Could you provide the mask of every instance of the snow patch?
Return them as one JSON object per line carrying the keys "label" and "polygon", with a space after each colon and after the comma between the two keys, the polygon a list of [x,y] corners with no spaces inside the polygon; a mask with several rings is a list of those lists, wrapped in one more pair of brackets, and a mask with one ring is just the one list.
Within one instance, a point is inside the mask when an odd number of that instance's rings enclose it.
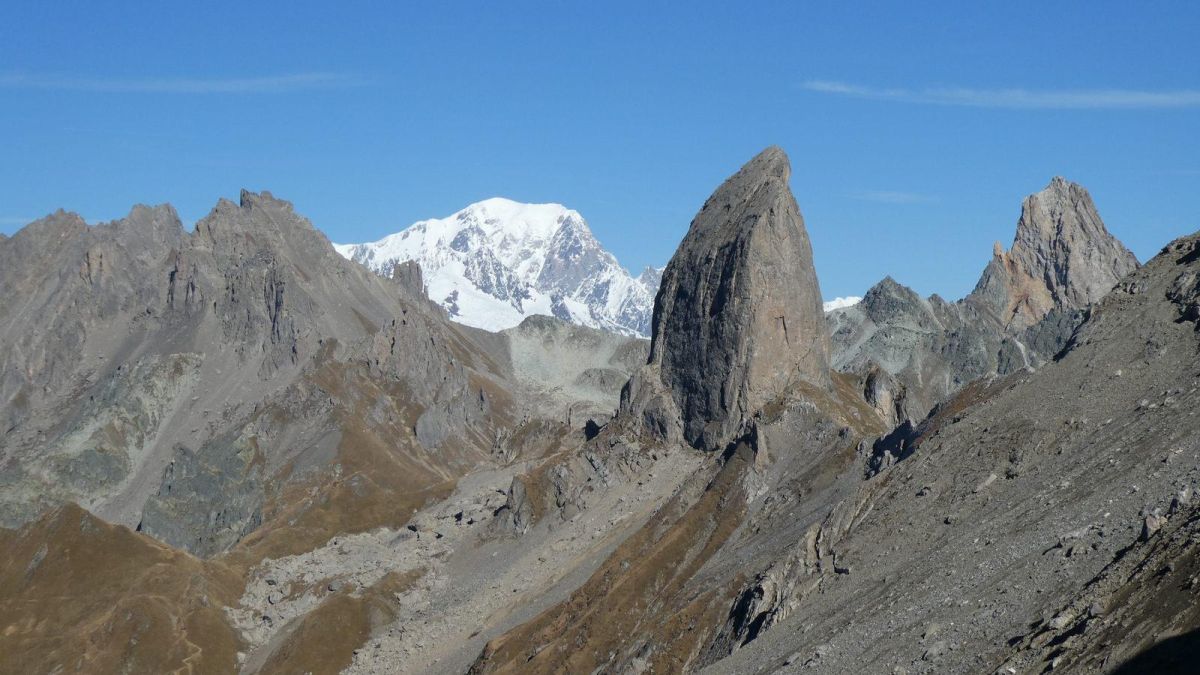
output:
{"label": "snow patch", "polygon": [[856,296],[849,296],[845,297],[838,297],[823,303],[824,312],[830,312],[835,310],[853,306],[861,302],[862,297]]}

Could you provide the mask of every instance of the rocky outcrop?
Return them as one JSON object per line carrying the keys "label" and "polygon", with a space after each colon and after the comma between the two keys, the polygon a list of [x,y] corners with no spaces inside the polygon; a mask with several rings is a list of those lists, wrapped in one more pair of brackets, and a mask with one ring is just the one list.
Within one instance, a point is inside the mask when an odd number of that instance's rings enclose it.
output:
{"label": "rocky outcrop", "polygon": [[183,446],[177,447],[157,491],[146,502],[138,529],[166,543],[203,556],[211,556],[228,549],[261,524],[264,489],[261,485],[263,457],[256,450],[253,441],[245,437],[235,439],[221,438],[206,443],[198,452]]}
{"label": "rocky outcrop", "polygon": [[867,397],[889,424],[897,425],[907,420],[919,421],[937,405],[973,381],[1044,364],[1061,351],[1091,304],[1098,301],[1138,264],[1133,255],[1106,230],[1086,189],[1056,176],[1044,190],[1025,199],[1012,248],[1006,253],[998,244],[974,291],[959,302],[948,302],[936,295],[924,298],[888,277],[870,289],[858,305],[832,311],[826,316],[833,342],[833,367],[860,376]]}
{"label": "rocky outcrop", "polygon": [[[678,409],[683,438],[694,447],[718,450],[742,432],[746,422],[761,408],[801,381],[829,387],[829,344],[808,236],[798,207],[788,185],[790,166],[786,153],[773,146],[759,154],[716,190],[693,220],[685,238],[664,271],[655,306],[649,367],[639,377],[659,380]],[[656,382],[632,382],[627,402],[641,397],[641,413],[650,405],[665,411]],[[656,413],[656,425],[663,426],[662,416]]]}
{"label": "rocky outcrop", "polygon": [[1012,247],[1006,253],[997,242],[990,262],[969,299],[991,309],[1007,332],[1017,332],[1033,326],[1053,310],[1078,310],[1096,302],[1109,292],[1121,278],[1138,267],[1136,257],[1107,231],[1087,190],[1061,177],[1055,177],[1044,190],[1025,198]]}
{"label": "rocky outcrop", "polygon": [[936,405],[971,382],[992,375],[1001,375],[1042,363],[1052,355],[1029,348],[1020,338],[1004,333],[988,314],[971,303],[950,303],[935,295],[926,299],[888,277],[870,289],[859,304],[832,312],[827,317],[834,346],[832,364],[838,371],[856,374],[860,379],[864,397],[875,407],[884,421],[893,427],[907,420],[920,421]]}
{"label": "rocky outcrop", "polygon": [[391,278],[406,288],[415,295],[419,296],[423,296],[427,295],[427,288],[424,281],[423,274],[419,264],[415,261],[410,260],[399,263],[393,266],[391,270]]}

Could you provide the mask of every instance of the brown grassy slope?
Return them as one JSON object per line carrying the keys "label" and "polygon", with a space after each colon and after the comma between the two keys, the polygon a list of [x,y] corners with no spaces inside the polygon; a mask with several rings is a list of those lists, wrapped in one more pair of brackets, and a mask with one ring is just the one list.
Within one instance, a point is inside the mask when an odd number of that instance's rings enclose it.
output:
{"label": "brown grassy slope", "polygon": [[86,672],[226,673],[235,671],[239,641],[220,609],[236,600],[241,591],[241,580],[221,564],[203,561],[126,528],[107,524],[74,504],[67,504],[47,513],[41,519],[3,537],[5,555],[0,564],[0,673]]}
{"label": "brown grassy slope", "polygon": [[741,478],[753,461],[752,453],[744,448],[722,465],[700,491],[684,490],[653,516],[650,522],[621,545],[579,590],[575,591],[568,600],[489,643],[471,673],[518,673],[591,672],[609,662],[614,652],[628,648],[631,635],[641,635],[664,648],[649,656],[657,672],[678,672],[693,657],[706,633],[703,627],[716,625],[725,605],[716,596],[723,589],[713,589],[690,598],[682,592],[686,582],[723,545],[744,517],[745,498]]}

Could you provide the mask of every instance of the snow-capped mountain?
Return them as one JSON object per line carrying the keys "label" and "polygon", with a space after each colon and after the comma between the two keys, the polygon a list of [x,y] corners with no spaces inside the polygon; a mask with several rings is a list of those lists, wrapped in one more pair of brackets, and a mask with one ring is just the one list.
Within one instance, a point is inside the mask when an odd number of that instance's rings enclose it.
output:
{"label": "snow-capped mountain", "polygon": [[334,245],[338,252],[388,277],[397,263],[415,259],[422,269],[430,298],[442,305],[455,321],[489,330],[499,330],[518,325],[525,317],[536,314],[552,315],[575,323],[629,335],[648,336],[652,311],[662,269],[648,268],[635,279],[598,243],[580,214],[559,204],[525,204],[498,197],[473,204],[447,218],[422,221],[373,243]]}

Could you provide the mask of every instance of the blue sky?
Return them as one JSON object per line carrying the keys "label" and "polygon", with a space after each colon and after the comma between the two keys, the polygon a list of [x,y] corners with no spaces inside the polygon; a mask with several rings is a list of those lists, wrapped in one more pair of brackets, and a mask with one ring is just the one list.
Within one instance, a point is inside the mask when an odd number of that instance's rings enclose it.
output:
{"label": "blue sky", "polygon": [[563,203],[582,212],[602,242],[630,268],[665,263],[711,189],[762,148],[779,143],[792,157],[794,190],[807,222],[825,297],[860,293],[887,273],[923,292],[958,298],[971,289],[997,240],[1010,243],[1021,199],[1058,173],[1089,187],[1108,226],[1144,260],[1172,238],[1200,228],[1200,3],[949,3],[767,3],[339,3],[133,3],[104,12],[91,3],[9,3],[0,12],[0,232],[62,206],[95,221],[121,217],[133,203],[171,202],[189,222],[244,186],[290,199],[335,241],[372,240],[421,218],[443,216],[487,196]]}

